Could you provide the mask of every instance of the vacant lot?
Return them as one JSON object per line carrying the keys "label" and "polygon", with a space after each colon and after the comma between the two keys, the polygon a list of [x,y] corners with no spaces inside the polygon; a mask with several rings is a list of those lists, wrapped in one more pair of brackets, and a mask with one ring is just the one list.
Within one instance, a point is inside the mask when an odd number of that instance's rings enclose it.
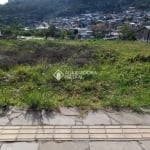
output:
{"label": "vacant lot", "polygon": [[[6,107],[10,105],[16,105],[22,107],[28,107],[36,109],[55,109],[61,106],[76,106],[84,108],[95,109],[106,107],[111,107],[119,109],[122,108],[130,108],[138,111],[142,107],[150,107],[150,45],[146,43],[132,42],[110,41],[52,41],[0,41],[0,107]],[[68,78],[63,78],[59,81],[56,80],[53,75],[57,70],[61,70],[63,73],[67,72],[71,73],[77,71],[83,78],[77,78],[77,76]],[[95,73],[93,74],[86,74],[87,71]]]}

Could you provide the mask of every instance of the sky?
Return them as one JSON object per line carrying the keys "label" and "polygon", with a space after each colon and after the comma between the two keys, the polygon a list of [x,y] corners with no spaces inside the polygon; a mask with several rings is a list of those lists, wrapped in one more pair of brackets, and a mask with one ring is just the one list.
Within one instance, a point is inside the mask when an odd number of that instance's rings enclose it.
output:
{"label": "sky", "polygon": [[8,2],[8,0],[0,0],[0,4],[4,4]]}

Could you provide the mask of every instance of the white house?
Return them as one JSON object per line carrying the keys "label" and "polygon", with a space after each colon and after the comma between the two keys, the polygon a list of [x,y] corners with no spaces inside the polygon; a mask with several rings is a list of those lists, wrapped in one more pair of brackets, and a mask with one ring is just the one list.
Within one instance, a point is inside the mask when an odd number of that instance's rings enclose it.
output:
{"label": "white house", "polygon": [[93,31],[92,31],[87,28],[75,28],[78,30],[78,34],[81,38],[82,39],[88,39],[93,38]]}

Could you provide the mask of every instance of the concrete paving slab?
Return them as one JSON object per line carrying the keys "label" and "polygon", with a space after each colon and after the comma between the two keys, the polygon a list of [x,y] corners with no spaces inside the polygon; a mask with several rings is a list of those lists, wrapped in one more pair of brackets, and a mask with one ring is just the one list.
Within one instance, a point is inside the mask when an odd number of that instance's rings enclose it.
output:
{"label": "concrete paving slab", "polygon": [[150,134],[148,133],[147,135],[146,133],[141,136],[145,139],[149,139],[150,138]]}
{"label": "concrete paving slab", "polygon": [[18,107],[12,106],[14,107],[11,107],[9,108],[11,112],[16,113],[24,113],[28,110],[24,109],[22,109]]}
{"label": "concrete paving slab", "polygon": [[107,135],[105,134],[90,134],[90,140],[94,140],[103,139],[107,139]]}
{"label": "concrete paving slab", "polygon": [[10,120],[6,117],[0,117],[0,125],[6,125],[9,121]]}
{"label": "concrete paving slab", "polygon": [[142,149],[137,142],[90,142],[90,150],[142,150]]}
{"label": "concrete paving slab", "polygon": [[109,116],[121,124],[137,124],[146,125],[150,125],[150,115],[146,114],[140,114],[132,112],[111,112],[113,113],[108,113]]}
{"label": "concrete paving slab", "polygon": [[[11,124],[14,125],[61,125],[107,125],[111,125],[128,124],[126,125],[133,124],[150,125],[150,115],[146,114],[140,114],[132,112],[125,111],[123,112],[111,112],[99,111],[93,112],[95,111],[91,111],[83,118],[79,117],[80,115],[76,108],[67,108],[63,107],[59,109],[61,113],[53,112],[49,112],[49,113],[44,111],[40,112],[31,110],[22,110],[15,108],[11,108],[11,111],[9,111],[9,116],[7,113],[7,116],[0,117],[0,125],[5,125],[9,123],[9,119],[11,119]],[[9,118],[7,117],[8,115],[9,117]]]}
{"label": "concrete paving slab", "polygon": [[12,120],[11,123],[13,125],[32,125],[32,120],[30,118],[26,118],[25,115],[22,115]]}
{"label": "concrete paving slab", "polygon": [[37,143],[28,143],[23,142],[19,143],[14,143],[2,144],[1,150],[38,150],[39,144]]}
{"label": "concrete paving slab", "polygon": [[67,139],[71,139],[71,134],[55,134],[54,136],[55,140],[61,139],[59,140]]}
{"label": "concrete paving slab", "polygon": [[36,139],[36,135],[34,134],[19,134],[16,139],[19,141],[34,141]]}
{"label": "concrete paving slab", "polygon": [[47,143],[41,144],[39,150],[51,150],[49,149],[54,150],[89,150],[89,147],[88,142],[71,142],[59,143],[49,142]]}
{"label": "concrete paving slab", "polygon": [[27,114],[23,114],[18,117],[13,119],[11,122],[12,125],[38,125],[42,124],[42,122],[41,118],[37,118],[33,116],[35,115],[29,114],[25,115]]}
{"label": "concrete paving slab", "polygon": [[17,135],[15,134],[1,134],[0,137],[0,141],[6,141],[4,142],[9,141],[7,142],[11,141],[15,141],[17,137]]}
{"label": "concrete paving slab", "polygon": [[19,117],[21,114],[22,113],[11,113],[9,117],[11,119]]}
{"label": "concrete paving slab", "polygon": [[75,134],[81,133],[86,134],[88,134],[89,130],[87,129],[72,129],[72,133]]}
{"label": "concrete paving slab", "polygon": [[110,124],[111,124],[111,120],[110,119],[103,111],[93,112],[91,112],[93,111],[89,112],[87,116],[83,119],[83,123],[86,125],[97,125],[106,124],[104,125],[108,124],[107,125]]}
{"label": "concrete paving slab", "polygon": [[43,115],[43,124],[48,125],[75,125],[75,118],[71,116],[65,116],[60,114],[56,114],[53,116]]}
{"label": "concrete paving slab", "polygon": [[107,126],[109,125],[103,126],[105,125],[99,126],[55,126],[49,125],[51,126],[45,125],[47,126],[12,126],[14,127],[10,126],[3,127],[5,126],[0,126],[0,133],[1,131],[0,137],[0,141],[4,141],[2,142],[9,141],[27,141],[34,141],[42,139],[46,139],[47,136],[49,138],[46,140],[58,140],[58,139],[71,141],[76,140],[74,139],[80,140],[82,139],[83,141],[88,139],[92,140],[97,139],[97,141],[107,140],[111,140],[116,141],[120,139],[123,140],[133,141],[134,140],[139,141],[146,140],[150,140],[150,127],[146,127],[146,129],[142,128],[139,128],[143,126],[139,126],[128,125],[124,126],[111,126],[113,125]]}
{"label": "concrete paving slab", "polygon": [[142,144],[144,148],[144,150],[150,150],[150,141],[142,141]]}
{"label": "concrete paving slab", "polygon": [[44,140],[42,141],[47,140],[53,139],[53,134],[36,134],[35,137],[36,140]]}
{"label": "concrete paving slab", "polygon": [[61,107],[60,109],[60,113],[65,116],[79,116],[80,114],[77,109],[78,108],[71,108]]}

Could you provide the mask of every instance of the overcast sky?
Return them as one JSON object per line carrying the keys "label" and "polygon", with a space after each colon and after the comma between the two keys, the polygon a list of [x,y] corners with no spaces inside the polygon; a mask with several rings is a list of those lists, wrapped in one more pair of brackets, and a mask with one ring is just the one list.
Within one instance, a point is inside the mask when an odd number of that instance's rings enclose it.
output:
{"label": "overcast sky", "polygon": [[8,2],[8,0],[0,0],[0,4],[4,4]]}

